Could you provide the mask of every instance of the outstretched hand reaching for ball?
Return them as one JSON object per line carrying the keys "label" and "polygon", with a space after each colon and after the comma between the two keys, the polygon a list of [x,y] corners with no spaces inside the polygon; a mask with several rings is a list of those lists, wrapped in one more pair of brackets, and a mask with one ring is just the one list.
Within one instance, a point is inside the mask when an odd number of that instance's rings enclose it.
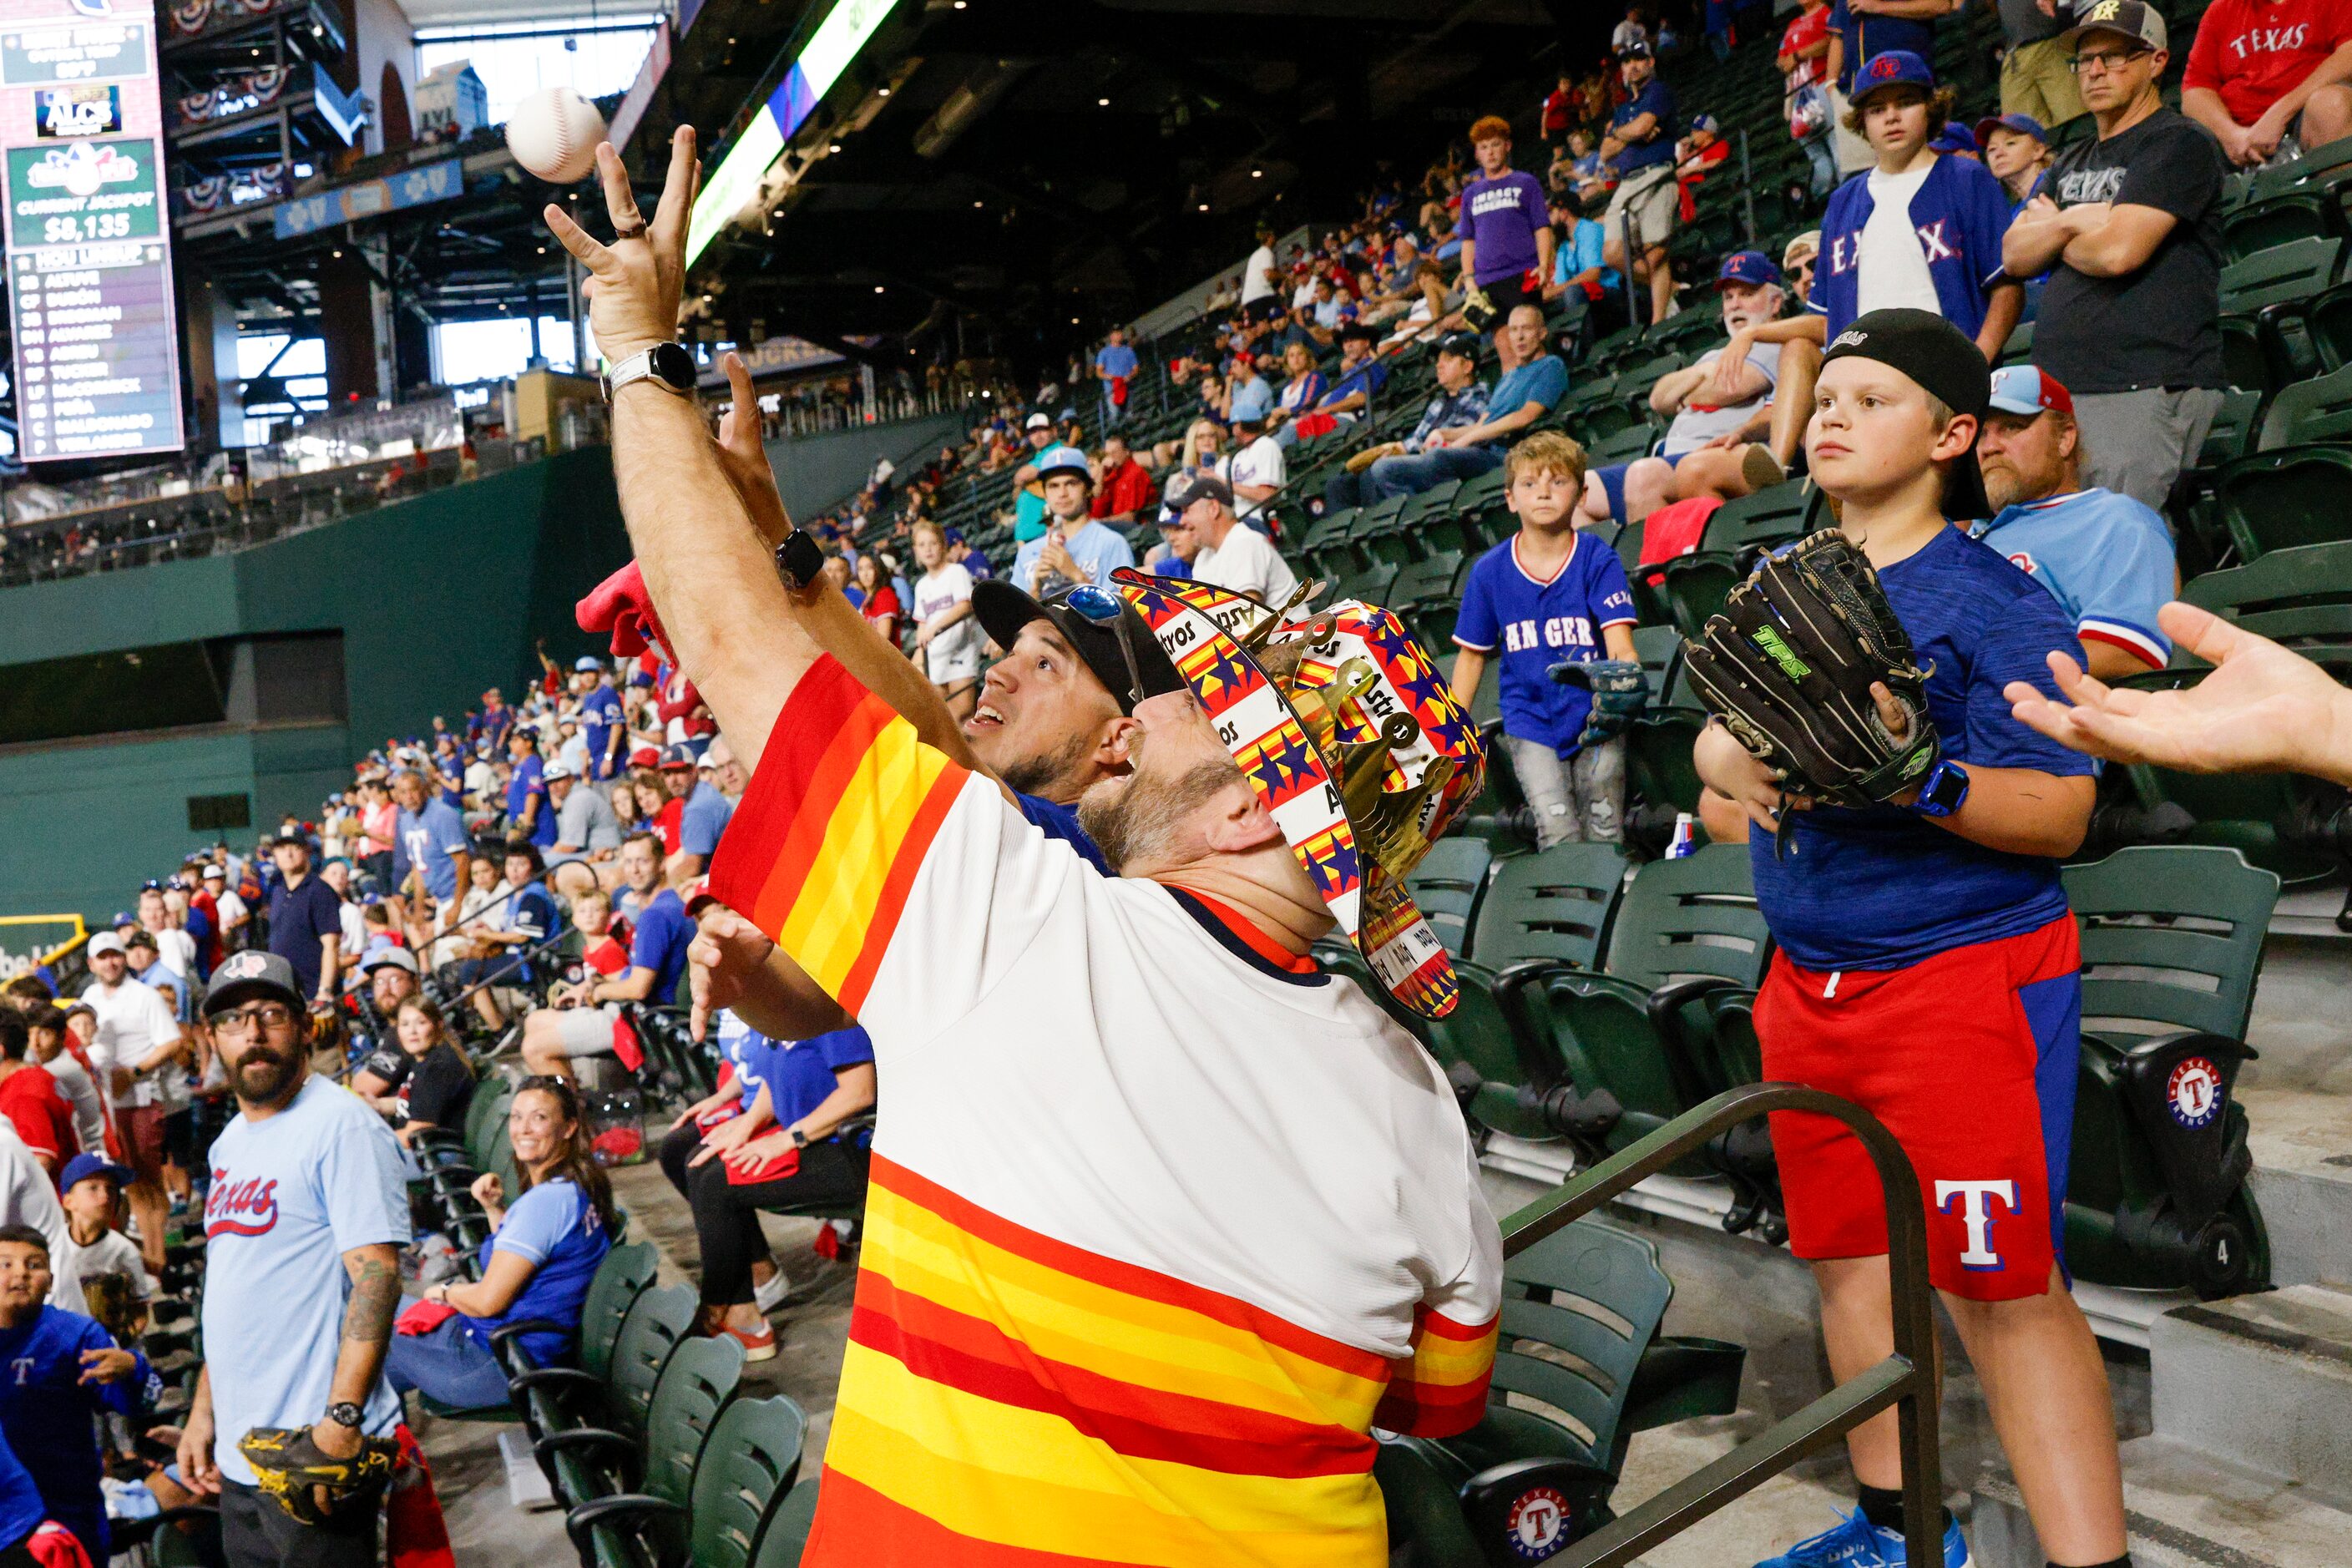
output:
{"label": "outstretched hand reaching for ball", "polygon": [[2199,684],[2175,692],[2112,688],[2084,672],[2069,657],[2053,652],[2048,659],[2067,703],[2048,701],[2030,682],[2012,682],[2004,689],[2017,719],[2073,749],[2113,761],[2147,763],[2191,773],[2304,772],[2352,785],[2352,695],[2315,664],[2272,641],[2184,603],[2173,602],[2158,611],[2158,626],[2180,646],[2216,667]]}
{"label": "outstretched hand reaching for ball", "polygon": [[542,214],[551,233],[592,275],[584,289],[591,304],[591,321],[599,351],[614,363],[652,345],[675,340],[684,277],[686,235],[700,177],[693,128],[681,125],[672,137],[670,163],[656,213],[649,223],[641,216],[636,197],[620,157],[609,142],[600,142],[595,151],[596,165],[615,237],[600,243],[553,203]]}

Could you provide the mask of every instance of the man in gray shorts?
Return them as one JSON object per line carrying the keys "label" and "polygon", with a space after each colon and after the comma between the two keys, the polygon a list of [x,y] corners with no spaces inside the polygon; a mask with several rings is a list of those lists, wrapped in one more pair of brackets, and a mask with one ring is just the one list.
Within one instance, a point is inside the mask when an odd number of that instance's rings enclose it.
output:
{"label": "man in gray shorts", "polygon": [[534,1011],[524,1019],[521,1054],[532,1072],[571,1078],[571,1059],[614,1052],[616,1022],[623,1004],[639,1002],[667,1006],[674,998],[696,928],[677,893],[663,884],[661,843],[654,834],[642,832],[628,838],[619,853],[623,878],[634,895],[628,967],[618,974],[592,976],[556,1005]]}

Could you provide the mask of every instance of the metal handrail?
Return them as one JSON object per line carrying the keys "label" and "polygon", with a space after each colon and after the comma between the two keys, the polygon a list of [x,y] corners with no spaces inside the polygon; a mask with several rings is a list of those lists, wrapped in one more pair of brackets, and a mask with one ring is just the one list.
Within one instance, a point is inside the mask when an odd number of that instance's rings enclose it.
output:
{"label": "metal handrail", "polygon": [[1719,1094],[1513,1215],[1503,1225],[1506,1257],[1534,1246],[1740,1123],[1769,1111],[1803,1111],[1833,1117],[1856,1134],[1878,1171],[1886,1211],[1892,1295],[1894,1354],[1834,1387],[1755,1437],[1566,1549],[1557,1560],[1562,1568],[1618,1568],[1892,1406],[1898,1423],[1906,1559],[1915,1564],[1940,1562],[1940,1483],[1934,1323],[1927,1262],[1924,1214],[1916,1173],[1895,1138],[1870,1113],[1840,1098],[1798,1084],[1749,1085]]}

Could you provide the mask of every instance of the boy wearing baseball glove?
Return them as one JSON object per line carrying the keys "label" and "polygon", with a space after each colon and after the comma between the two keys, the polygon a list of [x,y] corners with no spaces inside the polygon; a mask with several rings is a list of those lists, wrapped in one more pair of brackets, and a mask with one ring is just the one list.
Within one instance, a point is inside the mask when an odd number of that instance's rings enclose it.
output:
{"label": "boy wearing baseball glove", "polygon": [[1587,469],[1584,449],[1566,434],[1544,431],[1517,443],[1506,458],[1507,503],[1520,523],[1518,533],[1490,549],[1473,565],[1464,589],[1455,631],[1452,687],[1463,708],[1471,709],[1489,658],[1499,658],[1503,734],[1515,773],[1533,811],[1538,848],[1568,842],[1621,840],[1625,773],[1623,731],[1649,695],[1631,636],[1636,615],[1622,561],[1603,539],[1576,531],[1573,516]]}
{"label": "boy wearing baseball glove", "polygon": [[[2060,1246],[2079,1037],[2079,955],[2058,868],[2084,835],[2095,791],[2088,763],[2014,721],[2001,689],[2010,681],[2049,687],[2047,654],[2066,649],[2074,632],[2053,599],[2021,571],[1948,522],[1984,510],[1972,446],[1990,393],[1985,359],[1959,331],[1931,312],[1890,309],[1864,315],[1828,347],[1806,440],[1812,474],[1841,510],[1842,525],[1766,563],[1691,647],[1690,677],[1716,716],[1695,750],[1710,832],[1734,838],[1749,824],[1757,892],[1778,950],[1755,1008],[1766,1079],[1802,1082],[1862,1104],[1890,1129],[1915,1164],[1927,1206],[1929,1270],[1982,1382],[1992,1419],[2051,1562],[2070,1568],[2127,1563],[2112,1406],[2096,1342],[2069,1292]],[[1795,1113],[1772,1118],[1793,1251],[1813,1263],[1832,1374],[1846,1379],[1891,1352],[1891,1303],[1883,1199],[1861,1143],[1830,1119]],[[1769,1568],[1871,1568],[1902,1562],[1897,1436],[1891,1412],[1849,1436],[1862,1507],[1832,1530],[1769,1560]],[[1947,1523],[1942,1568],[1969,1561],[1958,1526]]]}

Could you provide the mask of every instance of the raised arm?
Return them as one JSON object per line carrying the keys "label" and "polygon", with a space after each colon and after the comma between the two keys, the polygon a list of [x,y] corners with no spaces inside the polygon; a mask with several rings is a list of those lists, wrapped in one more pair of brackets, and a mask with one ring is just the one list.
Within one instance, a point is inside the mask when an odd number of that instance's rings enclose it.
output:
{"label": "raised arm", "polygon": [[[614,462],[622,509],[640,570],[680,663],[742,755],[761,755],[779,713],[822,651],[801,625],[765,542],[733,489],[695,402],[646,378],[618,390],[613,405]],[[608,142],[597,146],[597,164],[616,237],[609,245],[597,241],[552,203],[543,212],[550,230],[590,272],[591,319],[600,348],[615,362],[674,339],[683,276],[684,235],[698,177],[693,129],[682,125],[672,138],[669,171],[654,219],[645,223],[620,158]]]}

